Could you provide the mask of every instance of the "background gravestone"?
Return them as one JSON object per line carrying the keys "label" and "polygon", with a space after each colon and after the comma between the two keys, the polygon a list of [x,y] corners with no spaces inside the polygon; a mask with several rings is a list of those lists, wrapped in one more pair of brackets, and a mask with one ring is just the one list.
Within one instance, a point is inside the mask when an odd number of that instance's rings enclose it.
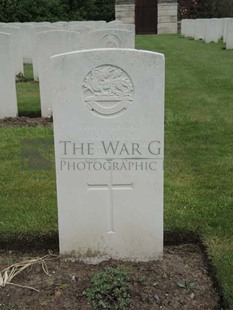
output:
{"label": "background gravestone", "polygon": [[87,25],[85,25],[78,23],[75,24],[69,23],[69,26],[68,24],[67,30],[72,31],[76,31],[82,33],[87,33],[92,30],[92,27]]}
{"label": "background gravestone", "polygon": [[37,50],[38,49],[37,42],[37,35],[42,32],[56,29],[55,27],[47,24],[37,24],[32,28],[31,35],[31,44],[32,56],[33,74],[34,80],[37,81],[39,77],[38,61],[38,57]]}
{"label": "background gravestone", "polygon": [[109,24],[107,24],[101,28],[106,29],[119,29],[131,31],[135,34],[135,25],[129,24],[118,24],[118,25],[107,23]]}
{"label": "background gravestone", "polygon": [[19,28],[20,26],[21,40],[21,45],[23,57],[23,62],[27,64],[32,64],[32,53],[33,55],[31,40],[31,33],[33,29],[33,23],[23,23],[21,25],[17,24]]}
{"label": "background gravestone", "polygon": [[218,43],[219,37],[219,22],[217,18],[207,19],[206,31],[206,35],[205,40],[206,43],[210,43],[213,42]]}
{"label": "background gravestone", "polygon": [[2,32],[10,34],[11,38],[11,43],[13,60],[14,64],[15,75],[22,74],[24,74],[23,59],[22,52],[21,37],[20,32],[20,28],[18,27],[4,25],[0,25],[0,32]]}
{"label": "background gravestone", "polygon": [[135,48],[135,36],[134,32],[130,31],[114,29],[110,30],[111,29],[104,29],[102,30],[98,30],[90,32],[88,41],[89,43],[89,48]]}
{"label": "background gravestone", "polygon": [[223,27],[223,42],[226,43],[228,34],[228,22],[229,24],[232,19],[233,21],[233,18],[224,18]]}
{"label": "background gravestone", "polygon": [[228,32],[226,42],[226,49],[233,49],[233,18],[229,20],[228,23]]}
{"label": "background gravestone", "polygon": [[82,48],[82,39],[81,35],[77,32],[61,30],[57,30],[53,31],[46,31],[38,34],[37,39],[37,48],[39,76],[40,85],[40,89],[41,111],[42,117],[50,117],[52,113],[51,81],[50,73],[51,73],[50,61],[50,57],[54,55],[78,50]]}
{"label": "background gravestone", "polygon": [[16,92],[15,77],[14,64],[11,47],[11,39],[10,34],[0,33],[0,90],[0,118],[11,117],[17,117],[17,105]]}
{"label": "background gravestone", "polygon": [[52,57],[52,78],[56,165],[60,250],[61,254],[73,255],[78,258],[93,259],[109,257],[120,259],[146,261],[160,258],[163,250],[163,158],[164,124],[164,58],[162,54],[126,49],[102,49],[69,53]]}
{"label": "background gravestone", "polygon": [[186,27],[185,33],[185,37],[194,38],[195,26],[195,20],[193,19],[187,19],[186,22],[185,28]]}
{"label": "background gravestone", "polygon": [[200,39],[204,40],[205,39],[206,31],[206,19],[197,19],[195,20],[195,24],[194,39],[196,40],[200,40]]}

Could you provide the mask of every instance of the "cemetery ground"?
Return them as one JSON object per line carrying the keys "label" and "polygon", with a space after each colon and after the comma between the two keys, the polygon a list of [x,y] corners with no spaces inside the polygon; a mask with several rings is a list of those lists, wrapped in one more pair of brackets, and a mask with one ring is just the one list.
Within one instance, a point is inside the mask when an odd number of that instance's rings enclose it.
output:
{"label": "cemetery ground", "polygon": [[[107,267],[124,266],[118,271],[126,298],[131,300],[131,309],[165,309],[218,309],[217,303],[218,297],[209,281],[207,270],[213,278],[217,289],[223,297],[225,309],[233,309],[233,207],[232,185],[233,181],[233,133],[232,126],[233,116],[231,112],[233,100],[232,85],[232,71],[233,61],[232,52],[223,49],[223,44],[205,44],[201,41],[187,40],[175,35],[163,35],[159,36],[136,36],[136,48],[165,53],[166,60],[166,108],[165,131],[165,239],[166,245],[164,261],[138,264],[133,263],[105,262],[97,266],[61,262],[57,259],[47,262],[49,271],[53,275],[49,277],[42,272],[40,266],[34,266],[16,277],[12,282],[40,289],[40,293],[25,289],[9,286],[0,290],[0,309],[31,309],[32,302],[39,309],[73,309],[76,301],[81,309],[90,309],[87,298],[83,293],[91,284],[90,280],[97,271],[103,271]],[[0,148],[0,185],[0,240],[1,250],[0,265],[1,269],[24,258],[44,255],[49,248],[56,254],[58,249],[55,174],[53,148],[53,134],[51,121],[22,119],[0,121]],[[20,116],[37,116],[40,111],[39,104],[39,84],[31,81],[32,75],[30,66],[26,66],[26,75],[30,81],[17,82],[17,88]],[[205,248],[205,261],[197,244],[202,244],[201,248]],[[39,169],[33,171],[36,162]],[[34,144],[40,150],[35,152]],[[197,245],[182,245],[182,243],[195,244]],[[132,297],[127,297],[130,291]]]}

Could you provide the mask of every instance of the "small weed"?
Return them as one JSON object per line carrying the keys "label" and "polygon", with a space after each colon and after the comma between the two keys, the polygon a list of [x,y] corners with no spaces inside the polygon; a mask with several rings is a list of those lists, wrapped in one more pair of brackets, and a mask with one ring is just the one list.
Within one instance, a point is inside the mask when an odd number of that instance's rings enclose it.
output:
{"label": "small weed", "polygon": [[65,283],[66,284],[61,284],[59,287],[59,289],[63,290],[67,288],[68,288],[69,285]]}
{"label": "small weed", "polygon": [[137,280],[138,283],[142,285],[145,281],[146,279],[146,277],[144,276],[139,276]]}
{"label": "small weed", "polygon": [[14,263],[14,259],[9,257],[7,258],[2,260],[2,264],[5,265],[12,265]]}
{"label": "small weed", "polygon": [[93,309],[127,310],[129,307],[131,300],[129,285],[129,281],[130,279],[128,270],[121,267],[117,267],[113,268],[109,267],[105,271],[98,273],[92,278],[91,282],[91,286],[84,291],[84,295],[88,298],[91,304]]}
{"label": "small weed", "polygon": [[20,73],[16,75],[16,78],[17,82],[27,82],[28,81],[28,77],[27,79],[22,73]]}
{"label": "small weed", "polygon": [[176,282],[179,288],[184,288],[188,290],[193,289],[197,287],[197,282],[193,282],[187,279],[183,280],[185,281],[178,281]]}
{"label": "small weed", "polygon": [[6,305],[4,309],[5,310],[14,310],[15,309],[14,306],[13,306],[9,304],[10,305]]}

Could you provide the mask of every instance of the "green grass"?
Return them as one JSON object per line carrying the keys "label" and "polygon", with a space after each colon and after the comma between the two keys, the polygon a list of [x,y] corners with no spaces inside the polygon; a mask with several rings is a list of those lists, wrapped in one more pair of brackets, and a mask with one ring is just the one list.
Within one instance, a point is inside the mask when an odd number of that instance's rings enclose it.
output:
{"label": "green grass", "polygon": [[[57,232],[56,188],[55,185],[55,176],[53,146],[53,132],[51,128],[1,128],[0,153],[0,185],[0,237],[3,241],[8,237],[12,237],[21,238],[25,236],[32,237],[36,235],[41,236],[52,235]],[[32,161],[35,156],[33,145],[34,141],[37,145],[36,152],[43,155],[43,145],[40,147],[40,141],[49,141],[48,153],[44,157],[51,161],[51,169],[46,171],[40,170],[37,171],[26,168],[29,167],[28,159]],[[26,143],[31,148],[25,147]],[[24,143],[25,140],[30,142]],[[43,166],[42,162],[39,167]]]}
{"label": "green grass", "polygon": [[28,64],[24,64],[24,75],[27,79],[32,80],[33,80],[33,72],[32,65]]}
{"label": "green grass", "polygon": [[[207,246],[209,255],[212,260],[216,270],[216,275],[222,290],[229,309],[233,309],[233,158],[233,112],[232,70],[233,66],[233,51],[224,51],[222,43],[216,44],[205,44],[200,41],[195,41],[181,38],[175,35],[137,36],[136,41],[137,48],[165,53],[166,60],[166,109],[165,134],[165,230],[172,232],[186,232],[191,231],[198,234]],[[23,171],[20,165],[20,145],[23,138],[51,138],[53,133],[51,128],[38,128],[13,128],[1,129],[0,151],[0,167],[1,171],[0,180],[0,237],[15,236],[31,236],[52,235],[57,233],[57,219],[54,168],[50,171]],[[18,83],[19,111],[39,112],[38,84],[30,83]],[[49,155],[53,163],[53,149],[51,144]],[[30,77],[30,67],[27,67],[28,73]]]}
{"label": "green grass", "polygon": [[158,37],[152,36],[141,36],[137,38],[137,48],[146,49],[164,53],[166,57],[166,112],[165,135],[165,229],[169,231],[192,231],[198,233],[208,248],[209,255],[212,259],[217,271],[217,277],[224,293],[225,298],[230,304],[229,309],[233,309],[233,172],[233,131],[232,126],[233,116],[232,112],[233,104],[232,78],[233,52],[224,50],[222,44],[205,44],[200,41],[195,41],[167,35]]}
{"label": "green grass", "polygon": [[29,80],[25,83],[19,82],[16,84],[17,90],[17,98],[18,104],[19,116],[40,116],[41,112],[40,108],[39,87],[39,83],[33,81],[33,75],[32,66],[27,64],[25,65],[24,66],[24,73],[25,77]]}

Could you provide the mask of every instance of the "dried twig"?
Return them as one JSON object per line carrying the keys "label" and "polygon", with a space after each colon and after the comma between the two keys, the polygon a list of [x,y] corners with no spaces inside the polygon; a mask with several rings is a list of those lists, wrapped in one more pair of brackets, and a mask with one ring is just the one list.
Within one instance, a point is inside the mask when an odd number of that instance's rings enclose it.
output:
{"label": "dried twig", "polygon": [[28,289],[33,290],[39,293],[40,291],[39,290],[32,287],[19,285],[14,283],[6,283],[9,285],[16,286],[17,287],[24,288]]}
{"label": "dried twig", "polygon": [[50,260],[50,258],[53,255],[49,254],[42,257],[43,258],[38,258],[29,260],[21,261],[23,262],[13,264],[9,266],[1,271],[0,272],[0,287],[4,287],[7,285],[11,285],[23,288],[25,288],[33,290],[38,292],[40,291],[32,287],[19,285],[14,283],[12,283],[13,278],[17,275],[21,273],[26,269],[36,264],[41,264],[43,272],[47,275],[49,276],[47,265],[45,261],[46,260]]}

